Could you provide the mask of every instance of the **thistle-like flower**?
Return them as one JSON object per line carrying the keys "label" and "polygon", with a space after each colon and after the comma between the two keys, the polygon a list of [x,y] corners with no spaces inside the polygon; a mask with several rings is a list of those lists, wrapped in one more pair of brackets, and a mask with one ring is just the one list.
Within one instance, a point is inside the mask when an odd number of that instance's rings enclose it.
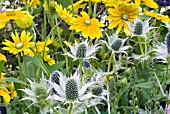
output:
{"label": "thistle-like flower", "polygon": [[50,94],[51,87],[50,89],[48,85],[48,84],[45,78],[44,79],[44,75],[42,75],[42,79],[40,79],[40,83],[35,82],[30,80],[31,79],[26,79],[29,81],[30,85],[30,90],[29,88],[21,89],[20,90],[24,92],[29,96],[27,97],[25,97],[20,100],[31,100],[33,102],[30,106],[34,104],[37,104],[40,108],[42,110],[40,110],[42,114],[46,114],[48,112],[49,108],[49,104],[46,103],[48,102],[47,99]]}
{"label": "thistle-like flower", "polygon": [[136,18],[134,23],[128,22],[127,22],[129,29],[130,30],[125,31],[129,34],[133,36],[131,37],[136,36],[141,36],[146,37],[146,33],[150,31],[150,30],[154,28],[155,27],[150,27],[149,24],[149,20],[151,19],[146,20],[143,22],[137,18]]}
{"label": "thistle-like flower", "polygon": [[112,50],[112,52],[120,53],[124,53],[127,54],[125,50],[129,49],[131,46],[124,46],[124,44],[127,39],[128,38],[124,39],[119,38],[117,34],[113,34],[112,36],[108,36],[106,32],[106,34],[108,39],[108,42],[107,42],[103,40],[100,40],[104,43],[105,43],[109,50]]}
{"label": "thistle-like flower", "polygon": [[97,48],[98,50],[97,44],[93,46],[89,46],[88,41],[88,39],[85,40],[85,41],[79,44],[75,41],[75,46],[73,46],[69,45],[70,50],[71,48],[71,53],[67,52],[67,53],[63,55],[68,55],[70,57],[74,59],[74,61],[77,59],[86,59],[95,58],[95,57],[91,55],[95,52],[96,52]]}
{"label": "thistle-like flower", "polygon": [[59,84],[58,84],[51,82],[50,82],[52,86],[55,90],[57,93],[58,94],[53,94],[47,99],[56,100],[62,102],[65,104],[70,103],[79,103],[85,100],[90,98],[95,97],[92,92],[88,91],[88,88],[92,86],[94,83],[95,82],[86,83],[83,85],[81,85],[79,75],[76,71],[76,73],[74,73],[74,75],[68,78],[61,73],[60,72],[59,80]]}
{"label": "thistle-like flower", "polygon": [[159,62],[167,63],[168,56],[170,53],[170,32],[168,33],[167,34],[165,38],[165,44],[163,43],[159,43],[156,45],[156,49],[152,50],[156,52],[155,60],[156,59],[161,60]]}

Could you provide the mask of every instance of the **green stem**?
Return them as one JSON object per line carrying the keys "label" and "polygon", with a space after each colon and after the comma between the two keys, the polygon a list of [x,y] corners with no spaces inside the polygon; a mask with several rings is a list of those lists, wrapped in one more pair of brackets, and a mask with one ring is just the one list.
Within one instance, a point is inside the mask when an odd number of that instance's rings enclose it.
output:
{"label": "green stem", "polygon": [[22,71],[21,62],[21,58],[19,52],[18,54],[18,61],[19,69],[20,79],[25,82],[23,79]]}
{"label": "green stem", "polygon": [[82,74],[82,59],[79,60],[80,70],[80,82],[82,86],[82,77],[83,79]]}
{"label": "green stem", "polygon": [[70,1],[72,8],[72,14],[74,17],[74,14],[75,10],[74,12],[73,0],[70,0]]}
{"label": "green stem", "polygon": [[69,114],[74,114],[74,105],[75,104],[71,103],[69,109]]}
{"label": "green stem", "polygon": [[140,37],[138,37],[138,41],[140,50],[142,55],[144,55],[143,48],[142,46]]}
{"label": "green stem", "polygon": [[12,31],[14,34],[15,35],[16,35],[14,25],[11,19],[10,22],[12,27]]}
{"label": "green stem", "polygon": [[89,6],[88,13],[88,14],[90,18],[92,8],[90,7],[92,7],[91,4],[91,0],[89,0],[88,5]]}
{"label": "green stem", "polygon": [[97,3],[94,3],[93,16],[93,18],[96,18],[96,13],[97,7]]}
{"label": "green stem", "polygon": [[46,37],[46,24],[47,26],[46,21],[46,14],[44,9],[44,19],[43,32],[43,37],[44,41]]}
{"label": "green stem", "polygon": [[25,71],[26,75],[26,78],[28,78],[28,74],[27,67],[26,63],[25,56],[23,56],[24,66]]}
{"label": "green stem", "polygon": [[97,107],[98,106],[95,106],[95,111],[98,113],[96,114],[101,114]]}

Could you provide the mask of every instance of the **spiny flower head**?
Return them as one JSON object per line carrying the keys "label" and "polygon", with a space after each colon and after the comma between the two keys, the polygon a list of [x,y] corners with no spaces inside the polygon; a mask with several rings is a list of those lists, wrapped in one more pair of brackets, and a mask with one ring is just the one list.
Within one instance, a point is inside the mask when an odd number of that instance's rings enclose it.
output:
{"label": "spiny flower head", "polygon": [[168,32],[165,37],[165,42],[168,52],[169,55],[170,53],[170,32]]}
{"label": "spiny flower head", "polygon": [[70,50],[71,48],[71,53],[67,52],[67,53],[63,55],[67,55],[74,59],[74,60],[79,59],[86,59],[95,58],[95,57],[91,55],[95,52],[96,52],[97,48],[98,49],[97,45],[91,46],[89,46],[87,41],[89,40],[87,38],[85,41],[79,44],[75,41],[75,46],[73,46],[69,45]]}

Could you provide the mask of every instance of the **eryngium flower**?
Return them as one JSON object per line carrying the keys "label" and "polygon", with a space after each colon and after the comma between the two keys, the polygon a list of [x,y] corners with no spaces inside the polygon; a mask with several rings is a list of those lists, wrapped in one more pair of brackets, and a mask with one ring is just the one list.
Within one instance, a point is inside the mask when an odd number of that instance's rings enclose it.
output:
{"label": "eryngium flower", "polygon": [[48,99],[60,101],[64,103],[64,104],[71,103],[77,103],[82,102],[87,99],[94,97],[95,97],[97,96],[93,95],[91,91],[88,91],[88,88],[92,86],[94,83],[95,82],[91,82],[83,84],[80,83],[80,77],[78,73],[76,73],[78,72],[74,73],[74,75],[69,78],[63,75],[60,75],[59,80],[60,85],[56,84],[57,83],[50,82],[51,85],[55,90],[58,94],[52,94]]}
{"label": "eryngium flower", "polygon": [[170,53],[170,32],[168,32],[165,37],[165,42],[168,52],[169,55]]}
{"label": "eryngium flower", "polygon": [[88,39],[85,40],[85,41],[79,44],[75,41],[75,46],[73,46],[69,45],[70,50],[71,48],[71,53],[68,52],[63,55],[67,55],[75,60],[78,59],[86,59],[95,58],[95,57],[91,55],[95,52],[96,52],[97,48],[98,50],[97,44],[93,46],[89,46],[88,41],[87,43]]}
{"label": "eryngium flower", "polygon": [[113,36],[108,36],[106,33],[108,40],[108,42],[107,42],[103,40],[101,40],[102,42],[106,44],[107,47],[111,50],[113,51],[111,52],[121,53],[125,53],[126,55],[126,51],[124,51],[131,47],[132,46],[123,46],[125,42],[127,39],[122,39],[118,38],[118,35],[116,34],[111,35]]}
{"label": "eryngium flower", "polygon": [[127,30],[127,33],[131,35],[133,36],[131,37],[136,36],[142,36],[146,37],[146,33],[147,33],[152,29],[155,27],[150,27],[149,25],[149,21],[150,19],[147,20],[143,22],[137,18],[136,18],[134,23],[128,22],[127,23],[129,27],[129,30]]}
{"label": "eryngium flower", "polygon": [[170,0],[157,0],[157,3],[161,6],[170,6]]}
{"label": "eryngium flower", "polygon": [[83,67],[90,68],[91,67],[91,63],[86,60],[83,60]]}
{"label": "eryngium flower", "polygon": [[[55,71],[51,73],[50,77],[50,81],[59,85],[60,85],[59,81],[59,77],[63,75],[58,71]],[[54,88],[52,88],[51,93],[53,94],[57,94],[57,93]]]}

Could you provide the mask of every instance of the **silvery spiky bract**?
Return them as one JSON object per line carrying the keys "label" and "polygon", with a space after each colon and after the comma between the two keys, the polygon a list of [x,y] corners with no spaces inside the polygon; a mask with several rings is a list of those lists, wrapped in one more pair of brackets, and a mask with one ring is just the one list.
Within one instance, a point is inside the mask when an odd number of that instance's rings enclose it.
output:
{"label": "silvery spiky bract", "polygon": [[124,53],[127,54],[126,51],[126,50],[130,48],[132,46],[124,46],[124,44],[127,39],[128,38],[124,39],[119,38],[117,34],[113,34],[112,36],[108,36],[106,32],[106,34],[108,39],[108,42],[107,42],[103,40],[100,40],[104,43],[105,43],[109,50],[112,50],[112,52],[120,53]]}
{"label": "silvery spiky bract", "polygon": [[50,106],[49,108],[49,105],[46,105],[45,101],[46,101],[50,94],[51,88],[52,87],[48,86],[48,82],[47,81],[44,77],[44,75],[42,72],[42,78],[41,78],[39,83],[32,81],[31,80],[27,78],[27,80],[28,80],[30,84],[30,88],[20,89],[22,91],[26,93],[27,95],[28,96],[21,99],[22,100],[31,100],[33,102],[30,106],[34,104],[37,104],[40,108],[41,114],[46,114],[49,110]]}
{"label": "silvery spiky bract", "polygon": [[55,90],[58,94],[52,94],[48,99],[60,101],[64,103],[64,104],[71,103],[78,103],[82,102],[87,99],[94,97],[95,97],[97,96],[93,95],[91,91],[88,91],[88,88],[94,84],[94,82],[92,82],[81,84],[80,81],[80,77],[79,73],[75,72],[73,76],[69,77],[69,78],[65,76],[61,73],[60,78],[59,76],[59,81],[60,85],[56,84],[57,83],[50,82],[51,85]]}
{"label": "silvery spiky bract", "polygon": [[165,37],[165,42],[169,55],[170,53],[170,32],[168,32]]}
{"label": "silvery spiky bract", "polygon": [[150,19],[143,21],[142,21],[137,18],[136,18],[134,22],[134,23],[129,22],[125,22],[128,24],[129,30],[125,31],[133,37],[134,36],[141,36],[146,37],[146,33],[147,33],[152,29],[155,27],[150,27],[149,25],[149,21]]}
{"label": "silvery spiky bract", "polygon": [[68,52],[63,55],[67,55],[75,60],[78,59],[86,59],[95,58],[95,57],[91,55],[95,52],[96,52],[97,48],[98,49],[97,45],[91,46],[89,46],[88,41],[88,39],[85,40],[85,41],[79,44],[75,41],[75,46],[73,46],[69,45],[69,47],[71,51],[71,53]]}

